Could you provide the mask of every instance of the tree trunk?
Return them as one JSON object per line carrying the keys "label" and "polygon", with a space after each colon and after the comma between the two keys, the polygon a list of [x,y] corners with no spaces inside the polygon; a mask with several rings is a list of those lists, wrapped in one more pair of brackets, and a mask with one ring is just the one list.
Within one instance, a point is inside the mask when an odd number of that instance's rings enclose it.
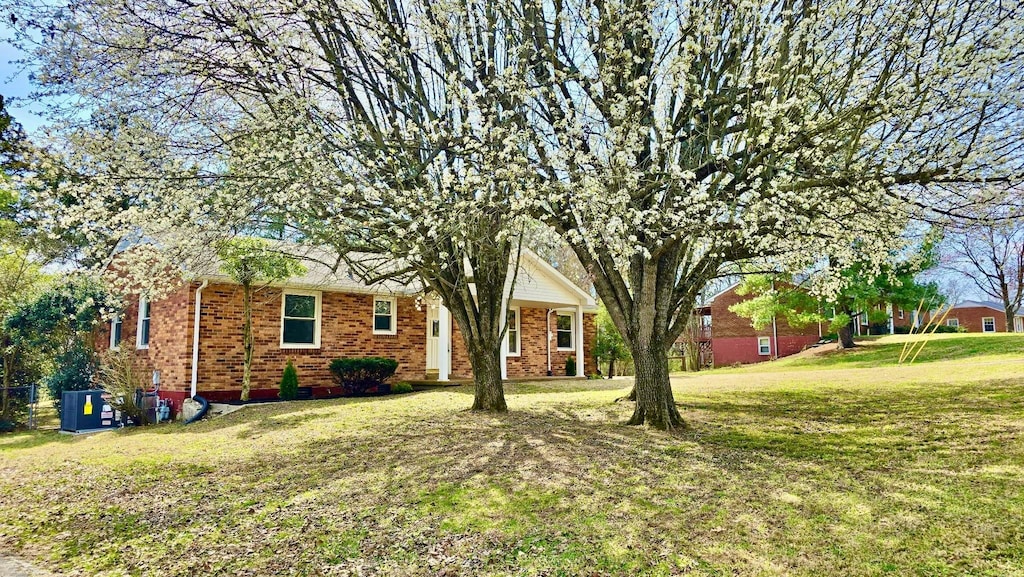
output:
{"label": "tree trunk", "polygon": [[507,408],[502,385],[499,347],[478,346],[468,350],[474,376],[474,400],[471,410],[478,411],[506,412]]}
{"label": "tree trunk", "polygon": [[839,339],[838,348],[841,349],[849,349],[856,346],[852,336],[852,331],[850,325],[844,325],[837,330]]}
{"label": "tree trunk", "polygon": [[614,371],[615,363],[615,357],[613,356],[609,358],[608,375],[608,379],[612,379],[615,375]]}
{"label": "tree trunk", "polygon": [[[495,254],[488,253],[479,255],[473,262],[473,277],[476,290],[474,295],[468,290],[469,285],[461,270],[451,267],[455,276],[446,283],[439,282],[434,285],[450,312],[458,328],[468,355],[473,374],[475,391],[472,411],[507,412],[507,407],[503,390],[501,364],[501,353],[506,333],[503,329],[506,312],[506,284],[509,274],[509,251],[498,249]],[[457,290],[447,290],[454,286]]]}
{"label": "tree trunk", "polygon": [[244,355],[242,388],[240,397],[242,401],[248,401],[250,392],[252,363],[254,348],[254,341],[252,331],[252,286],[248,284],[243,284],[243,347]]}
{"label": "tree trunk", "polygon": [[1011,308],[1006,308],[1004,311],[1006,323],[1006,332],[1011,333],[1015,332],[1015,328],[1014,321],[1015,311]]}
{"label": "tree trunk", "polygon": [[8,420],[9,414],[9,394],[11,383],[11,376],[12,354],[4,354],[3,358],[2,397],[0,400],[0,417]]}
{"label": "tree trunk", "polygon": [[627,425],[641,425],[646,423],[658,429],[667,430],[684,427],[684,423],[674,401],[669,378],[668,360],[665,347],[651,344],[645,347],[633,347],[633,355],[636,373],[634,390],[636,405],[634,413]]}

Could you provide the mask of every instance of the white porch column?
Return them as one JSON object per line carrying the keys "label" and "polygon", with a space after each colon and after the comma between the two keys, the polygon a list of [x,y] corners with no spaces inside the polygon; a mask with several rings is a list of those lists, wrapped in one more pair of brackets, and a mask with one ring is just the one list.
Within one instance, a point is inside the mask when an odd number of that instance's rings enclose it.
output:
{"label": "white porch column", "polygon": [[581,305],[576,305],[576,319],[575,326],[577,327],[576,332],[576,365],[577,377],[585,377],[584,337],[584,319],[583,310]]}
{"label": "white porch column", "polygon": [[438,349],[438,381],[448,381],[450,376],[451,368],[451,339],[452,335],[451,326],[451,318],[448,310],[443,304],[439,304],[438,315],[439,326]]}
{"label": "white porch column", "polygon": [[508,378],[507,371],[508,349],[508,335],[506,331],[506,327],[508,318],[508,301],[503,298],[502,317],[500,320],[500,329],[505,335],[502,340],[502,343],[500,349],[500,367],[501,379],[504,380]]}

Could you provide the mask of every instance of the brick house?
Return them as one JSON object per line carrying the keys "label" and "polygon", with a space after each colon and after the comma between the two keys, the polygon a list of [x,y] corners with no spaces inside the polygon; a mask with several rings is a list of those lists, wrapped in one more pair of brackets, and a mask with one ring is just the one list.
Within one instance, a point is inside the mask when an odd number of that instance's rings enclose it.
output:
{"label": "brick house", "polygon": [[772,324],[761,330],[754,329],[750,320],[730,311],[729,307],[750,298],[736,293],[739,283],[734,283],[704,302],[695,312],[701,316],[701,327],[700,336],[702,350],[710,349],[710,364],[716,367],[760,362],[795,354],[821,338],[821,327],[817,324],[800,328],[792,327],[782,318],[773,319]]}
{"label": "brick house", "polygon": [[[472,378],[468,356],[461,337],[446,308],[414,286],[385,283],[368,286],[316,263],[306,263],[307,274],[255,292],[253,300],[253,329],[255,344],[250,397],[256,399],[276,398],[283,369],[290,359],[297,368],[301,387],[311,387],[313,396],[322,397],[340,394],[327,368],[334,357],[381,356],[398,360],[397,380],[449,380]],[[153,303],[138,294],[128,296],[122,314],[103,327],[98,342],[108,347],[132,347],[145,372],[160,384],[160,396],[171,399],[176,413],[185,399],[197,394],[215,402],[239,399],[243,368],[243,289],[221,273],[210,273],[182,285]],[[566,376],[566,361],[570,355],[578,359],[576,377],[596,372],[593,358],[596,300],[534,254],[524,251],[510,308],[508,334],[501,354],[503,377]]]}
{"label": "brick house", "polygon": [[1018,310],[1014,316],[1014,326],[1008,328],[1002,304],[991,301],[963,301],[956,304],[945,318],[945,325],[950,326],[958,326],[972,333],[1020,332],[1024,332],[1024,310]]}

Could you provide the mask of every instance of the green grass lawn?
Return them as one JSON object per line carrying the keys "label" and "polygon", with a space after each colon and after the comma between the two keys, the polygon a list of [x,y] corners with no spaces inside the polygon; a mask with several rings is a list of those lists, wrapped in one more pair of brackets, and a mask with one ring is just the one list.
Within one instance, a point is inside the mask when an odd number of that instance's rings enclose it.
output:
{"label": "green grass lawn", "polygon": [[949,345],[960,352],[926,358],[911,366],[895,367],[900,345],[883,339],[861,351],[675,377],[675,391],[690,428],[673,434],[621,426],[631,408],[614,401],[630,384],[623,380],[508,385],[508,416],[469,414],[470,388],[458,387],[387,398],[297,402],[255,406],[225,417],[187,427],[175,425],[73,438],[46,431],[0,437],[0,552],[15,553],[50,568],[77,574],[260,575],[957,575],[1024,576],[1024,366],[1021,336]]}

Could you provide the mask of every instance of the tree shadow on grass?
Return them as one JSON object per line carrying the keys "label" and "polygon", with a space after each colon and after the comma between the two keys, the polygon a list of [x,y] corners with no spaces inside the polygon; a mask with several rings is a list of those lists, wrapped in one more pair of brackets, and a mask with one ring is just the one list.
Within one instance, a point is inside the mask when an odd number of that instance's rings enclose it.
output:
{"label": "tree shadow on grass", "polygon": [[[408,397],[323,401],[245,411],[196,426],[195,432],[228,435],[224,441],[264,449],[257,433],[275,420],[273,431],[295,432],[295,438],[277,439],[263,450],[218,461],[216,468],[183,460],[132,469],[130,485],[114,470],[92,476],[89,491],[72,511],[47,501],[33,504],[49,509],[38,517],[42,535],[52,535],[56,553],[68,559],[87,556],[93,567],[182,574],[212,572],[261,574],[354,572],[469,575],[481,572],[511,573],[539,560],[569,575],[602,566],[603,574],[634,574],[631,564],[663,563],[662,549],[689,550],[702,540],[743,550],[772,539],[786,543],[787,522],[759,529],[758,520],[794,510],[802,523],[835,523],[829,504],[776,510],[767,496],[780,488],[778,482],[835,483],[814,490],[845,491],[866,500],[884,492],[880,480],[866,473],[897,471],[931,445],[948,448],[951,437],[933,437],[936,430],[962,418],[975,423],[952,442],[983,445],[999,434],[998,413],[1021,415],[1022,400],[985,401],[993,394],[1001,397],[1018,383],[991,382],[925,395],[918,389],[876,395],[861,391],[828,391],[819,395],[768,392],[719,395],[712,401],[682,402],[690,427],[673,434],[622,425],[631,408],[629,404],[539,403],[530,409],[499,415],[442,408],[443,402],[416,419],[371,419],[346,429],[347,409],[417,399]],[[109,524],[95,523],[95,512],[113,504],[138,530],[124,537],[116,534]],[[830,556],[828,531],[809,532],[825,563],[843,564],[852,549]],[[872,535],[853,532],[847,545],[874,555]],[[327,425],[327,435],[303,435],[301,425],[322,420]],[[102,557],[108,544],[150,554]],[[186,542],[183,556],[178,548],[150,552],[153,543]],[[253,434],[233,438],[221,420]],[[758,559],[749,557],[734,559],[753,571]],[[138,498],[137,487],[146,487],[145,499]]]}
{"label": "tree shadow on grass", "polygon": [[840,389],[824,389],[797,392],[779,391],[733,393],[720,400],[685,401],[681,405],[704,424],[694,432],[695,440],[708,447],[713,446],[773,456],[822,462],[841,461],[860,468],[875,466],[885,468],[955,446],[965,457],[1012,438],[1021,426],[1002,420],[1007,415],[1024,415],[1024,397],[1010,395],[1021,386],[1015,380],[998,380],[953,387],[892,389],[854,392]]}

